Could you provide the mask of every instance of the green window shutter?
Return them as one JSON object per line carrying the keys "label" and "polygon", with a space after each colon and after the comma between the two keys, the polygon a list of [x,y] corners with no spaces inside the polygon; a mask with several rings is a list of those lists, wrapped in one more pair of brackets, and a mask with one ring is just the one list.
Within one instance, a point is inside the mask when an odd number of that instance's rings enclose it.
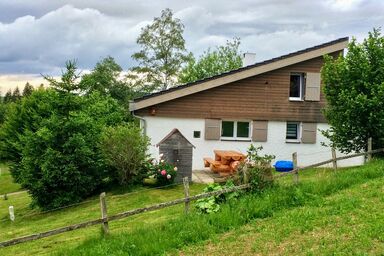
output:
{"label": "green window shutter", "polygon": [[315,123],[302,123],[302,136],[301,141],[302,143],[311,144],[315,144],[316,142],[317,124]]}
{"label": "green window shutter", "polygon": [[268,129],[268,121],[253,121],[252,128],[252,141],[259,142],[265,142],[267,141]]}
{"label": "green window shutter", "polygon": [[205,139],[208,140],[219,140],[220,138],[220,126],[221,120],[219,119],[205,119]]}
{"label": "green window shutter", "polygon": [[308,101],[320,101],[320,83],[321,85],[320,77],[320,73],[310,73],[310,72],[306,74],[306,78],[305,95],[305,100]]}

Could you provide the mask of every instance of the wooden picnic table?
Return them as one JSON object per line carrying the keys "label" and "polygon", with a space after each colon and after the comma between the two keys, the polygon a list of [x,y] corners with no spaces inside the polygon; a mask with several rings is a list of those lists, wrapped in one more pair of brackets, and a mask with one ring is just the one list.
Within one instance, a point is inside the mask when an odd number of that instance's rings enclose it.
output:
{"label": "wooden picnic table", "polygon": [[214,150],[215,156],[215,160],[218,161],[222,161],[224,165],[225,164],[227,164],[224,162],[230,162],[231,160],[236,161],[241,161],[245,160],[246,156],[243,154],[239,152],[230,150]]}
{"label": "wooden picnic table", "polygon": [[210,167],[210,168],[213,172],[217,172],[222,176],[226,176],[236,172],[237,169],[240,163],[244,161],[246,159],[246,155],[243,154],[239,152],[231,150],[214,150],[215,158],[216,159],[214,159],[207,157],[203,159],[204,161],[204,166],[206,167]]}

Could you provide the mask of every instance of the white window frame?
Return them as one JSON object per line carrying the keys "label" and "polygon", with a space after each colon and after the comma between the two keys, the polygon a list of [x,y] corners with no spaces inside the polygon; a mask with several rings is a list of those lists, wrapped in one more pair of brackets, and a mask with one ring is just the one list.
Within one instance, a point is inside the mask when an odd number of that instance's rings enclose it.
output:
{"label": "white window frame", "polygon": [[[299,97],[289,97],[289,100],[292,101],[304,101],[304,87],[305,77],[305,73],[295,72],[291,73],[290,74],[290,79],[292,75],[293,76],[300,76],[300,82],[299,93],[300,93]],[[290,90],[289,93],[290,95]]]}
{"label": "white window frame", "polygon": [[[286,123],[285,130],[285,138],[287,143],[301,143],[302,127],[302,123],[300,122],[291,121],[287,121]],[[287,127],[289,123],[294,124],[298,125],[297,126],[297,139],[288,139],[286,138],[287,134]]]}
{"label": "white window frame", "polygon": [[[222,123],[225,122],[234,122],[234,128],[233,137],[227,137],[221,136],[221,140],[241,141],[249,141],[251,140],[252,122],[248,120],[221,120],[220,127],[220,134],[222,134],[222,128],[223,130]],[[237,123],[239,122],[245,122],[249,123],[248,137],[237,137]]]}

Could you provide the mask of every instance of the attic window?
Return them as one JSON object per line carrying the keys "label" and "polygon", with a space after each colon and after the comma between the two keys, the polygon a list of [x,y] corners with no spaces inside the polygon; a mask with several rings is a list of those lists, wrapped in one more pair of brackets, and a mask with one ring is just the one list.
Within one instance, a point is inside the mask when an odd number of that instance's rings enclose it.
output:
{"label": "attic window", "polygon": [[290,87],[289,100],[294,101],[299,101],[303,100],[303,98],[304,92],[303,94],[304,88],[304,74],[302,73],[291,73],[290,78]]}

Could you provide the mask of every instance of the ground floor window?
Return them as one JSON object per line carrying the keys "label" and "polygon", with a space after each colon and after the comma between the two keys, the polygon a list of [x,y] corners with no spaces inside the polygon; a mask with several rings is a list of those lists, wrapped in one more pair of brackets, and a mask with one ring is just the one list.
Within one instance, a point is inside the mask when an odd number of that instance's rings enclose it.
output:
{"label": "ground floor window", "polygon": [[221,137],[224,139],[247,140],[250,139],[250,122],[246,121],[222,121],[221,130]]}
{"label": "ground floor window", "polygon": [[300,141],[300,122],[287,122],[286,129],[286,139],[287,141],[298,142]]}

